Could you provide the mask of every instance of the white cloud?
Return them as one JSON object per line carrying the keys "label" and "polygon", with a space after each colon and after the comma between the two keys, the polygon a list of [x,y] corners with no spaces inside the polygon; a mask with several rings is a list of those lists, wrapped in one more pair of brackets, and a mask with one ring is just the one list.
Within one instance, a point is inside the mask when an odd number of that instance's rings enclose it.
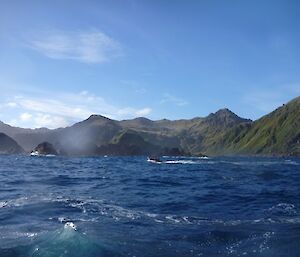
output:
{"label": "white cloud", "polygon": [[30,113],[23,113],[20,115],[20,119],[22,122],[26,122],[30,120],[31,120],[32,116]]}
{"label": "white cloud", "polygon": [[188,104],[188,102],[183,99],[177,97],[167,93],[163,95],[163,99],[159,102],[162,104],[168,103],[172,103],[178,106],[184,106]]}
{"label": "white cloud", "polygon": [[151,108],[145,108],[140,110],[139,110],[134,113],[138,116],[145,116],[150,114],[152,110]]}
{"label": "white cloud", "polygon": [[28,128],[37,128],[46,127],[51,129],[68,126],[69,124],[68,120],[64,117],[47,114],[33,112],[31,113],[24,113],[20,114],[18,118],[12,119],[8,122],[10,125],[19,127]]}
{"label": "white cloud", "polygon": [[118,110],[117,113],[117,115],[121,117],[124,116],[145,116],[150,114],[152,110],[151,108],[145,108],[138,110],[133,108],[127,107],[128,108],[123,108]]}
{"label": "white cloud", "polygon": [[18,102],[17,106],[9,116],[14,116],[19,118],[10,119],[9,123],[15,126],[36,128],[39,127],[44,127],[53,128],[64,127],[87,118],[92,114],[99,114],[114,119],[126,119],[141,116],[145,116],[150,114],[152,110],[148,107],[139,108],[127,107],[119,107],[108,103],[102,98],[85,91],[83,91],[77,94],[67,93],[62,93],[55,95],[46,92],[41,96],[34,96],[20,95],[12,97],[12,99],[8,99],[8,102]]}
{"label": "white cloud", "polygon": [[77,105],[75,104],[77,103],[71,103],[69,104],[59,100],[41,98],[41,99],[30,98],[24,97],[20,97],[19,100],[19,106],[25,110],[27,110],[44,113],[63,116],[71,118],[84,118],[90,115],[90,110],[85,107],[81,107]]}
{"label": "white cloud", "polygon": [[103,63],[122,55],[121,45],[118,42],[102,32],[97,30],[93,30],[89,31],[70,32],[66,31],[50,31],[41,33],[28,42],[28,46],[33,49],[52,59],[65,59],[74,60],[86,63]]}
{"label": "white cloud", "polygon": [[8,107],[14,108],[18,106],[17,105],[15,102],[9,102],[5,105]]}
{"label": "white cloud", "polygon": [[69,125],[67,120],[63,117],[59,116],[55,116],[47,114],[38,113],[35,117],[34,120],[35,127],[46,127],[51,129],[59,127],[65,127]]}

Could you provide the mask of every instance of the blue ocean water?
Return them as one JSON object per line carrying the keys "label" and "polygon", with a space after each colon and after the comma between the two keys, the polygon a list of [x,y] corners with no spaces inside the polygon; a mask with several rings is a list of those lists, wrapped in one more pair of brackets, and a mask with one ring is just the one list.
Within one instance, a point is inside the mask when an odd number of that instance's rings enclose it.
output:
{"label": "blue ocean water", "polygon": [[54,157],[0,156],[0,257],[27,257],[31,256],[58,257],[137,256],[135,257],[178,256],[284,256],[295,257],[300,255],[300,159],[286,158],[213,158],[208,159],[192,158],[163,158],[167,163],[157,164],[149,163],[142,157],[75,158]]}

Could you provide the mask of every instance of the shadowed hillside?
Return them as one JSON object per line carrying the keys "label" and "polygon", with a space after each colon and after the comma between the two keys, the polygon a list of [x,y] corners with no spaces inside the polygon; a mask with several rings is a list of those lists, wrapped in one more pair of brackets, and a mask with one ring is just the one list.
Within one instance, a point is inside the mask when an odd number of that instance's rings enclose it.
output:
{"label": "shadowed hillside", "polygon": [[14,140],[5,134],[4,133],[0,133],[0,154],[17,154],[24,153],[24,151],[20,145]]}

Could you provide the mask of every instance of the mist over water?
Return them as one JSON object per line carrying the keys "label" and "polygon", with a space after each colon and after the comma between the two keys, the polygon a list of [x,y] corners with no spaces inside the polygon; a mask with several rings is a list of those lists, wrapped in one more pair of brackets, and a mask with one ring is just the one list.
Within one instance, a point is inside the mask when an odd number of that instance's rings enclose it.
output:
{"label": "mist over water", "polygon": [[74,158],[56,157],[0,156],[0,257],[28,257],[35,256],[52,257],[63,256],[67,257],[126,256],[148,257],[163,256],[281,256],[300,257],[300,159],[288,158],[202,158],[165,157],[162,164],[148,163],[145,157]]}

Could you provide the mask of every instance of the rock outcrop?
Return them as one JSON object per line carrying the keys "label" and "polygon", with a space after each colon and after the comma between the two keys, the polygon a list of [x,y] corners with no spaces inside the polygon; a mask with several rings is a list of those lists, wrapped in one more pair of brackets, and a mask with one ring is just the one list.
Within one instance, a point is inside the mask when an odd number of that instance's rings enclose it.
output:
{"label": "rock outcrop", "polygon": [[40,144],[31,152],[36,154],[39,155],[58,155],[58,153],[52,144],[48,142],[44,142]]}

